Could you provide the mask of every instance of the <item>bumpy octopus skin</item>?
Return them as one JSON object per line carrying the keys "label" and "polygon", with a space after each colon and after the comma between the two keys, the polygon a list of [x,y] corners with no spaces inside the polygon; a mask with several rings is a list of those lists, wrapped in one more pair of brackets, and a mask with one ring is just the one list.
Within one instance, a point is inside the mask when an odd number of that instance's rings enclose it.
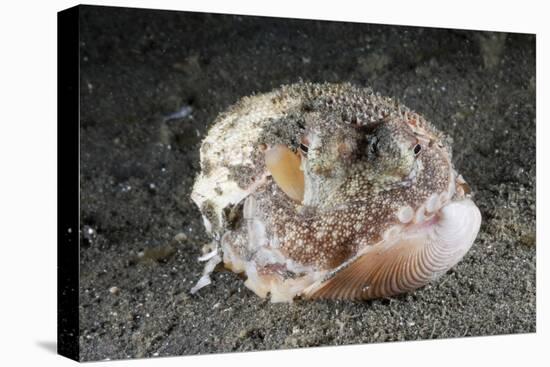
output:
{"label": "bumpy octopus skin", "polygon": [[210,274],[218,263],[223,262],[226,268],[246,276],[245,285],[261,297],[269,296],[272,302],[290,302],[295,298],[367,299],[390,296],[416,289],[439,277],[458,262],[473,244],[480,227],[481,214],[471,199],[470,190],[463,177],[456,172],[451,161],[450,140],[420,115],[391,99],[374,94],[372,90],[345,84],[321,84],[301,83],[283,87],[269,93],[244,98],[217,118],[201,146],[201,171],[196,180],[191,197],[201,211],[206,229],[213,237],[210,251],[199,259],[207,262],[203,273],[192,293],[210,283]]}

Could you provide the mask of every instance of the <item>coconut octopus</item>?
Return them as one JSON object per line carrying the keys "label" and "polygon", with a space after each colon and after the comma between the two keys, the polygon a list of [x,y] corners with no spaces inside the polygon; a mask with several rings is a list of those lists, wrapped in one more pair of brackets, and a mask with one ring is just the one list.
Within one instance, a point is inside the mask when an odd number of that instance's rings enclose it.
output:
{"label": "coconut octopus", "polygon": [[260,297],[270,296],[271,302],[291,302],[297,297],[308,299],[367,299],[390,296],[416,289],[437,278],[456,264],[472,246],[480,227],[481,214],[471,198],[471,192],[463,177],[456,172],[451,161],[450,139],[420,115],[391,99],[349,84],[324,84],[301,83],[282,87],[269,93],[246,97],[218,116],[201,145],[200,154],[201,171],[196,179],[191,197],[201,211],[206,229],[214,240],[199,259],[206,262],[203,275],[192,289],[192,293],[210,283],[210,274],[221,261],[228,270],[246,275],[245,285]]}

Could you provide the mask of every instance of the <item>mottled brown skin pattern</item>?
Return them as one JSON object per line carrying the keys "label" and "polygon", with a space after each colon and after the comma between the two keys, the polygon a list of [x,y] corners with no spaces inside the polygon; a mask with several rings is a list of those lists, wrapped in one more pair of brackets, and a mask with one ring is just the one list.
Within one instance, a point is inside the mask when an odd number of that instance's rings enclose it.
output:
{"label": "mottled brown skin pattern", "polygon": [[[399,222],[395,214],[401,206],[408,205],[416,209],[434,192],[444,192],[449,184],[449,170],[448,161],[441,155],[447,153],[432,143],[432,147],[423,146],[421,154],[414,158],[421,161],[423,167],[411,183],[401,187],[398,183],[405,182],[412,166],[394,175],[378,175],[379,165],[397,165],[403,161],[404,157],[383,157],[389,162],[363,162],[364,157],[361,152],[350,158],[346,157],[347,175],[341,185],[319,209],[294,204],[290,205],[287,197],[274,185],[269,189],[255,195],[268,228],[281,240],[281,249],[286,256],[299,263],[321,269],[331,269],[339,265],[358,251],[360,247],[374,244],[379,241],[383,232],[390,226]],[[410,132],[405,121],[400,121],[401,128],[390,129],[394,135],[404,131],[403,136]],[[339,125],[343,129],[351,127],[345,125]],[[272,191],[278,192],[274,198]],[[330,171],[322,173],[330,175]]]}
{"label": "mottled brown skin pattern", "polygon": [[[400,206],[407,205],[416,210],[431,194],[445,191],[449,184],[450,159],[448,151],[440,143],[440,135],[417,115],[398,107],[394,102],[348,86],[337,86],[329,85],[322,88],[305,84],[300,87],[282,88],[281,95],[305,98],[301,107],[306,116],[300,120],[304,127],[303,135],[307,135],[309,130],[319,132],[321,143],[307,153],[307,175],[316,175],[323,179],[323,185],[331,188],[315,207],[294,203],[272,182],[254,194],[259,207],[258,211],[265,222],[269,237],[279,238],[281,251],[289,258],[303,265],[310,265],[320,269],[333,269],[356,253],[361,247],[376,244],[386,229],[399,221],[395,215]],[[416,135],[412,128],[420,124],[430,134],[429,138]],[[413,180],[406,179],[418,162],[422,164]],[[297,123],[291,118],[278,122],[281,126]],[[421,152],[415,155],[414,148],[417,143],[421,145]],[[295,142],[288,142],[288,147],[294,147]],[[272,144],[267,137],[263,143]]]}
{"label": "mottled brown skin pattern", "polygon": [[191,292],[195,292],[211,281],[209,275],[221,260],[232,271],[246,274],[245,285],[261,297],[270,295],[272,302],[291,302],[294,297],[360,299],[389,296],[418,288],[434,280],[457,263],[473,244],[481,222],[481,213],[467,194],[465,180],[455,172],[451,162],[450,141],[421,116],[389,98],[376,95],[369,89],[354,87],[348,84],[321,84],[302,83],[283,87],[268,93],[244,98],[217,119],[205,139],[201,149],[201,174],[197,177],[191,197],[200,208],[206,228],[213,236],[213,242],[205,251],[205,271]]}

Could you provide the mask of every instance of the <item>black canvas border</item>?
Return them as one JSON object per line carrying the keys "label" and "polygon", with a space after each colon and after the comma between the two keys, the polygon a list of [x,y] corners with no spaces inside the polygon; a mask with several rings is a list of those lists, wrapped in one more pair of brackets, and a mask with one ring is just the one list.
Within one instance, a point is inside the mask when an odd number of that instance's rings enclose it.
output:
{"label": "black canvas border", "polygon": [[57,220],[58,247],[57,258],[57,350],[59,354],[74,360],[79,360],[79,319],[78,315],[79,299],[79,201],[80,194],[79,185],[79,7],[75,6],[57,13],[57,73],[58,90],[57,113],[58,118],[57,135],[57,158],[58,172],[57,201],[58,209]]}

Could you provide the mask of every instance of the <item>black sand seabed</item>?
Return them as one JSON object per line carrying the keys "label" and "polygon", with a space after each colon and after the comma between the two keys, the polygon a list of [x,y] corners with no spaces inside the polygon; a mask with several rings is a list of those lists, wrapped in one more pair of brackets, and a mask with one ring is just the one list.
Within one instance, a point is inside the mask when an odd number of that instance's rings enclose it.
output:
{"label": "black sand seabed", "polygon": [[[92,360],[256,350],[534,332],[535,323],[535,36],[512,34],[494,34],[444,30],[168,12],[84,7],[81,12],[81,226],[80,343],[82,360]],[[454,163],[473,189],[484,220],[478,238],[464,260],[435,283],[408,295],[368,302],[326,301],[272,304],[247,290],[238,276],[229,272],[216,272],[211,285],[192,296],[189,291],[203,271],[197,260],[202,246],[208,241],[198,211],[188,196],[199,167],[198,147],[215,116],[244,95],[263,92],[302,79],[306,81],[351,82],[396,98],[423,115],[454,138]],[[185,106],[192,106],[192,117],[168,121],[163,118]]]}

